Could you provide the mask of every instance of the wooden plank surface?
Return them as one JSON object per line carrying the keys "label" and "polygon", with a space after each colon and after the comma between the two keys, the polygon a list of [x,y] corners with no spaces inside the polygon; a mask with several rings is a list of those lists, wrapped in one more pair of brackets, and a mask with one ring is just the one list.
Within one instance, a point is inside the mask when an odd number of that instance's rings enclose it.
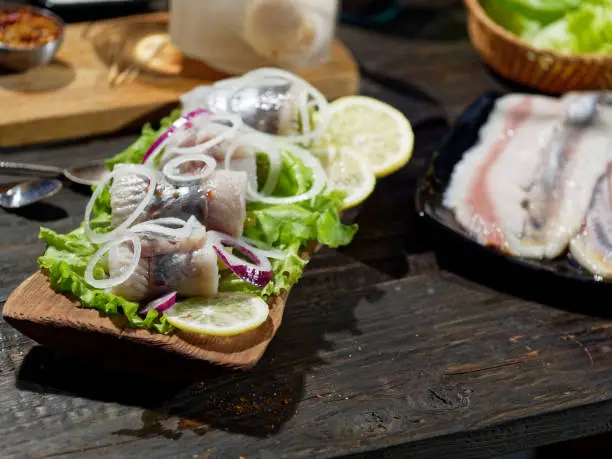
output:
{"label": "wooden plank surface", "polygon": [[[287,296],[272,298],[269,303],[270,314],[267,320],[259,327],[246,333],[231,337],[217,337],[178,331],[169,336],[143,330],[130,328],[124,317],[112,317],[102,316],[95,310],[78,307],[78,301],[71,301],[67,296],[54,292],[43,273],[37,272],[27,279],[11,293],[3,308],[3,319],[11,325],[38,343],[59,349],[65,352],[96,359],[104,359],[108,348],[117,347],[116,353],[129,353],[135,346],[146,346],[170,353],[177,358],[199,360],[236,369],[249,369],[257,363],[280,326]],[[77,347],[73,346],[75,342],[84,343]],[[127,344],[126,349],[122,349],[122,344]]]}
{"label": "wooden plank surface", "polygon": [[[585,288],[529,274],[490,259],[477,257],[463,246],[439,236],[414,213],[413,192],[417,177],[454,116],[485,90],[508,88],[486,71],[466,40],[462,9],[430,10],[408,10],[397,22],[375,30],[341,27],[340,35],[364,68],[363,93],[394,103],[413,120],[416,138],[414,158],[408,167],[378,182],[375,193],[350,216],[361,226],[354,243],[340,250],[325,249],[314,256],[300,284],[291,293],[280,328],[261,361],[249,372],[235,372],[144,355],[138,361],[110,351],[108,359],[78,360],[37,345],[0,320],[0,455],[4,458],[60,457],[221,459],[318,458],[487,458],[516,450],[609,431],[612,414],[612,316],[605,301],[610,289]],[[40,224],[65,231],[79,223],[88,194],[69,186],[50,202],[22,212],[0,212],[0,298],[5,300],[7,294],[34,271],[42,246],[35,236]],[[113,137],[44,148],[13,149],[1,152],[3,158],[66,165],[78,159],[105,157],[128,145],[134,137]]]}
{"label": "wooden plank surface", "polygon": [[[55,60],[49,65],[21,74],[0,74],[0,106],[12,109],[0,111],[0,147],[15,146],[109,133],[142,125],[145,120],[154,119],[177,102],[180,95],[198,85],[211,83],[227,76],[210,68],[201,62],[183,58],[180,52],[168,42],[166,13],[152,13],[89,23],[72,24],[67,27],[64,42]],[[358,68],[349,51],[339,42],[334,42],[330,60],[318,66],[303,69],[297,72],[331,99],[356,93],[359,86]]]}

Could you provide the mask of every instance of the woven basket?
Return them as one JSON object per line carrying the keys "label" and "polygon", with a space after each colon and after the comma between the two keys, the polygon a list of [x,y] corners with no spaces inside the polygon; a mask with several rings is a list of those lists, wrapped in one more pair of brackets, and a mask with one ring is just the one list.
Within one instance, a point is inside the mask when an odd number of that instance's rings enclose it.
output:
{"label": "woven basket", "polygon": [[505,78],[546,93],[559,94],[571,91],[612,89],[612,56],[602,55],[567,55],[551,51],[534,48],[497,24],[488,16],[478,0],[464,0],[468,11],[468,31],[471,42],[487,64]]}

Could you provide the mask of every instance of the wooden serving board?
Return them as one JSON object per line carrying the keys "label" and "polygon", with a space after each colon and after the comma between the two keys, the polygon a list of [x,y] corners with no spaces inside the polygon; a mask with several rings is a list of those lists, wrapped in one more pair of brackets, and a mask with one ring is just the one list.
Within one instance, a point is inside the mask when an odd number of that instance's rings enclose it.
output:
{"label": "wooden serving board", "polygon": [[[46,66],[21,74],[0,74],[0,141],[0,147],[5,147],[111,133],[124,129],[139,127],[146,121],[158,119],[178,102],[180,95],[198,85],[210,83],[229,76],[212,69],[202,62],[184,58],[179,50],[168,43],[168,13],[153,13],[85,24],[67,25],[64,42],[54,62]],[[330,60],[318,66],[302,69],[296,73],[313,84],[329,99],[355,94],[359,86],[359,73],[357,64],[347,49],[337,41],[333,44]]]}
{"label": "wooden serving board", "polygon": [[[216,365],[245,370],[254,366],[262,356],[280,326],[288,294],[273,298],[269,301],[270,313],[268,319],[258,328],[240,335],[225,337],[218,337],[177,330],[170,336],[130,327],[124,316],[104,316],[95,309],[82,308],[77,300],[72,300],[52,289],[43,273],[37,272],[26,280],[13,291],[4,305],[3,316],[7,323],[40,344],[61,350],[69,354],[84,356],[90,359],[102,358],[119,360],[129,367],[141,361],[172,362],[173,357],[206,362]],[[315,249],[307,252],[301,256],[307,260]]]}

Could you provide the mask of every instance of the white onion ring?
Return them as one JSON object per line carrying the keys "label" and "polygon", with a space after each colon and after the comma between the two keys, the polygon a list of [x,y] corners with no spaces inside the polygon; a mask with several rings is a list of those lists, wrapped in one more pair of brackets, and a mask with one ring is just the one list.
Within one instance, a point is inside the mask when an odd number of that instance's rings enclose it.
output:
{"label": "white onion ring", "polygon": [[[86,207],[84,219],[84,231],[87,237],[93,242],[99,244],[111,240],[118,234],[125,230],[136,220],[153,198],[154,193],[157,185],[157,173],[153,170],[143,165],[125,164],[120,164],[105,179],[102,183],[97,186],[90,199]],[[149,184],[145,195],[143,199],[138,205],[130,216],[115,229],[107,233],[97,233],[91,229],[90,220],[94,204],[108,183],[115,177],[128,174],[144,176],[149,179]]]}
{"label": "white onion ring", "polygon": [[[180,155],[175,157],[166,163],[163,168],[163,175],[170,181],[182,183],[205,179],[214,171],[217,166],[216,160],[211,156],[200,154],[195,154],[191,155]],[[200,162],[204,163],[206,167],[199,175],[181,175],[173,173],[172,169],[178,168],[182,164],[189,161]]]}
{"label": "white onion ring", "polygon": [[[212,114],[208,111],[200,109],[196,109],[182,116],[178,119],[163,133],[158,137],[144,155],[142,163],[148,165],[152,165],[155,159],[167,144],[171,140],[175,140],[180,135],[190,134],[191,127],[186,127],[189,123],[196,121],[198,117],[204,115],[209,118]],[[180,143],[183,139],[182,137],[178,143]]]}
{"label": "white onion ring", "polygon": [[267,258],[279,259],[283,259],[286,257],[286,253],[280,250],[271,247],[267,244],[241,235],[241,240],[246,243],[258,249],[258,253],[263,256]]}
{"label": "white onion ring", "polygon": [[253,189],[249,181],[247,183],[247,197],[252,201],[261,202],[271,204],[289,204],[310,199],[318,195],[324,188],[327,182],[327,175],[320,161],[308,151],[292,144],[286,144],[281,147],[293,153],[297,160],[301,161],[304,165],[310,168],[313,174],[313,183],[310,189],[306,192],[300,195],[285,197],[266,196]]}
{"label": "white onion ring", "polygon": [[[280,149],[275,146],[272,142],[265,138],[263,138],[254,133],[243,135],[231,144],[226,152],[224,162],[224,168],[231,171],[231,161],[233,156],[240,145],[247,144],[256,150],[267,155],[270,162],[270,169],[264,185],[262,189],[262,194],[271,194],[275,189],[279,179],[282,165],[282,161]],[[254,151],[253,156],[256,156]]]}
{"label": "white onion ring", "polygon": [[[242,120],[238,115],[222,113],[224,114],[215,114],[210,117],[210,122],[219,121],[231,121],[232,126],[222,133],[212,139],[200,144],[198,144],[192,147],[178,147],[172,149],[172,153],[181,155],[190,154],[200,154],[204,153],[209,149],[217,145],[226,140],[233,139],[243,124]],[[198,132],[206,128],[203,126]]]}
{"label": "white onion ring", "polygon": [[[104,289],[113,287],[121,284],[127,280],[134,272],[139,263],[141,254],[141,241],[135,234],[127,232],[118,238],[108,242],[93,255],[86,268],[84,277],[86,282],[91,286],[97,289]],[[105,253],[116,245],[119,245],[127,241],[131,241],[133,247],[134,255],[131,263],[120,275],[114,278],[104,279],[95,279],[93,273],[95,267]]]}
{"label": "white onion ring", "polygon": [[[137,224],[130,228],[130,231],[134,233],[152,233],[164,236],[176,238],[186,238],[190,236],[193,230],[198,230],[205,231],[201,223],[192,215],[187,221],[173,217],[161,218],[147,221]],[[175,225],[179,228],[171,228],[163,225]]]}
{"label": "white onion ring", "polygon": [[243,75],[241,78],[246,81],[252,80],[257,81],[261,81],[267,77],[280,76],[285,78],[301,86],[300,90],[304,91],[315,100],[311,101],[302,97],[297,101],[301,117],[303,117],[305,110],[307,114],[306,119],[310,127],[310,119],[308,107],[311,107],[313,102],[318,106],[321,117],[314,130],[307,135],[305,134],[293,136],[274,136],[273,134],[261,133],[261,135],[276,137],[281,137],[292,142],[308,144],[310,141],[319,137],[321,132],[327,123],[328,102],[325,96],[311,84],[291,72],[277,68],[262,67],[251,71]]}

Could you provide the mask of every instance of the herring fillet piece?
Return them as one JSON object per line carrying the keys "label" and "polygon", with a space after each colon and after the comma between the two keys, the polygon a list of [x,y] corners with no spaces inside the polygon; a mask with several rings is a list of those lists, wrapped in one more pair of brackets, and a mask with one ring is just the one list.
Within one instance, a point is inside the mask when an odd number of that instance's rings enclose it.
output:
{"label": "herring fillet piece", "polygon": [[570,241],[570,251],[574,259],[582,266],[593,274],[605,279],[612,279],[612,165],[609,165],[607,171],[599,179],[591,200],[589,210],[585,219],[583,229]]}
{"label": "herring fillet piece", "polygon": [[[504,219],[516,219],[520,211],[513,207],[506,207],[502,216],[499,207],[500,201],[515,200],[521,194],[520,185],[515,184],[516,180],[510,179],[509,175],[517,176],[527,168],[534,169],[538,166],[536,160],[529,161],[534,155],[525,155],[525,148],[534,144],[535,138],[525,142],[525,136],[515,135],[533,120],[536,107],[544,109],[544,116],[553,120],[560,109],[547,98],[539,97],[534,98],[516,94],[512,94],[498,99],[487,121],[480,130],[476,144],[468,150],[453,171],[450,182],[444,194],[443,205],[453,212],[457,220],[480,244],[506,248],[507,242],[503,229]],[[504,177],[492,177],[491,172],[496,164],[506,155],[508,151],[513,151],[531,163],[522,165],[521,170],[514,168],[503,171]],[[493,180],[502,178],[500,183]]]}
{"label": "herring fillet piece", "polygon": [[[152,201],[135,223],[166,217],[174,217],[186,220],[193,215],[208,229],[222,232],[234,237],[241,236],[246,218],[246,196],[248,175],[246,171],[221,170],[217,169],[203,181],[193,185],[176,187],[164,181],[158,185]],[[113,226],[118,226],[132,213],[145,196],[148,183],[147,179],[134,175],[121,175],[114,180],[110,189]]]}
{"label": "herring fillet piece", "polygon": [[[112,288],[113,294],[121,296],[131,301],[140,301],[152,299],[175,290],[180,296],[211,296],[217,293],[219,280],[219,270],[216,253],[210,244],[205,243],[205,239],[199,239],[199,247],[191,251],[179,250],[183,247],[176,245],[174,251],[167,250],[169,246],[161,246],[162,250],[157,253],[149,253],[150,256],[141,256],[137,267],[133,274],[124,282]],[[131,246],[123,244],[110,250],[108,260],[110,276],[115,278],[127,269],[133,256],[133,250]]]}
{"label": "herring fillet piece", "polygon": [[[444,204],[453,211],[459,223],[469,231],[477,241],[484,245],[492,245],[512,254],[528,258],[554,258],[563,252],[571,239],[579,230],[587,210],[592,192],[598,177],[606,167],[608,159],[607,144],[612,125],[612,113],[608,107],[600,108],[600,115],[589,125],[582,129],[571,130],[567,144],[559,151],[551,149],[551,139],[558,134],[559,123],[563,118],[564,105],[570,100],[569,95],[560,100],[544,96],[533,96],[513,94],[499,99],[494,110],[480,133],[479,140],[457,165],[445,194]],[[512,134],[504,136],[504,131]]]}
{"label": "herring fillet piece", "polygon": [[246,193],[248,176],[246,172],[242,171],[216,170],[205,180],[206,193],[208,208],[208,214],[205,224],[209,230],[216,230],[234,237],[241,237],[246,217]]}
{"label": "herring fillet piece", "polygon": [[[580,230],[588,210],[595,187],[599,178],[606,169],[610,158],[609,152],[612,129],[612,111],[606,107],[601,107],[599,115],[588,127],[572,132],[565,150],[557,161],[558,168],[556,172],[554,188],[546,191],[546,185],[532,188],[528,194],[529,206],[521,241],[522,255],[552,259],[562,254],[571,240]],[[541,175],[541,168],[536,178],[541,183],[548,178]],[[543,157],[543,162],[549,161],[550,158]],[[541,208],[545,208],[545,212],[541,213]]]}
{"label": "herring fillet piece", "polygon": [[[126,281],[118,285],[114,286],[111,290],[113,294],[124,298],[129,301],[140,301],[148,296],[149,292],[149,264],[150,258],[141,257],[135,270]],[[134,256],[133,247],[122,244],[109,250],[108,257],[108,261],[109,273],[111,278],[121,275],[128,267]]]}

